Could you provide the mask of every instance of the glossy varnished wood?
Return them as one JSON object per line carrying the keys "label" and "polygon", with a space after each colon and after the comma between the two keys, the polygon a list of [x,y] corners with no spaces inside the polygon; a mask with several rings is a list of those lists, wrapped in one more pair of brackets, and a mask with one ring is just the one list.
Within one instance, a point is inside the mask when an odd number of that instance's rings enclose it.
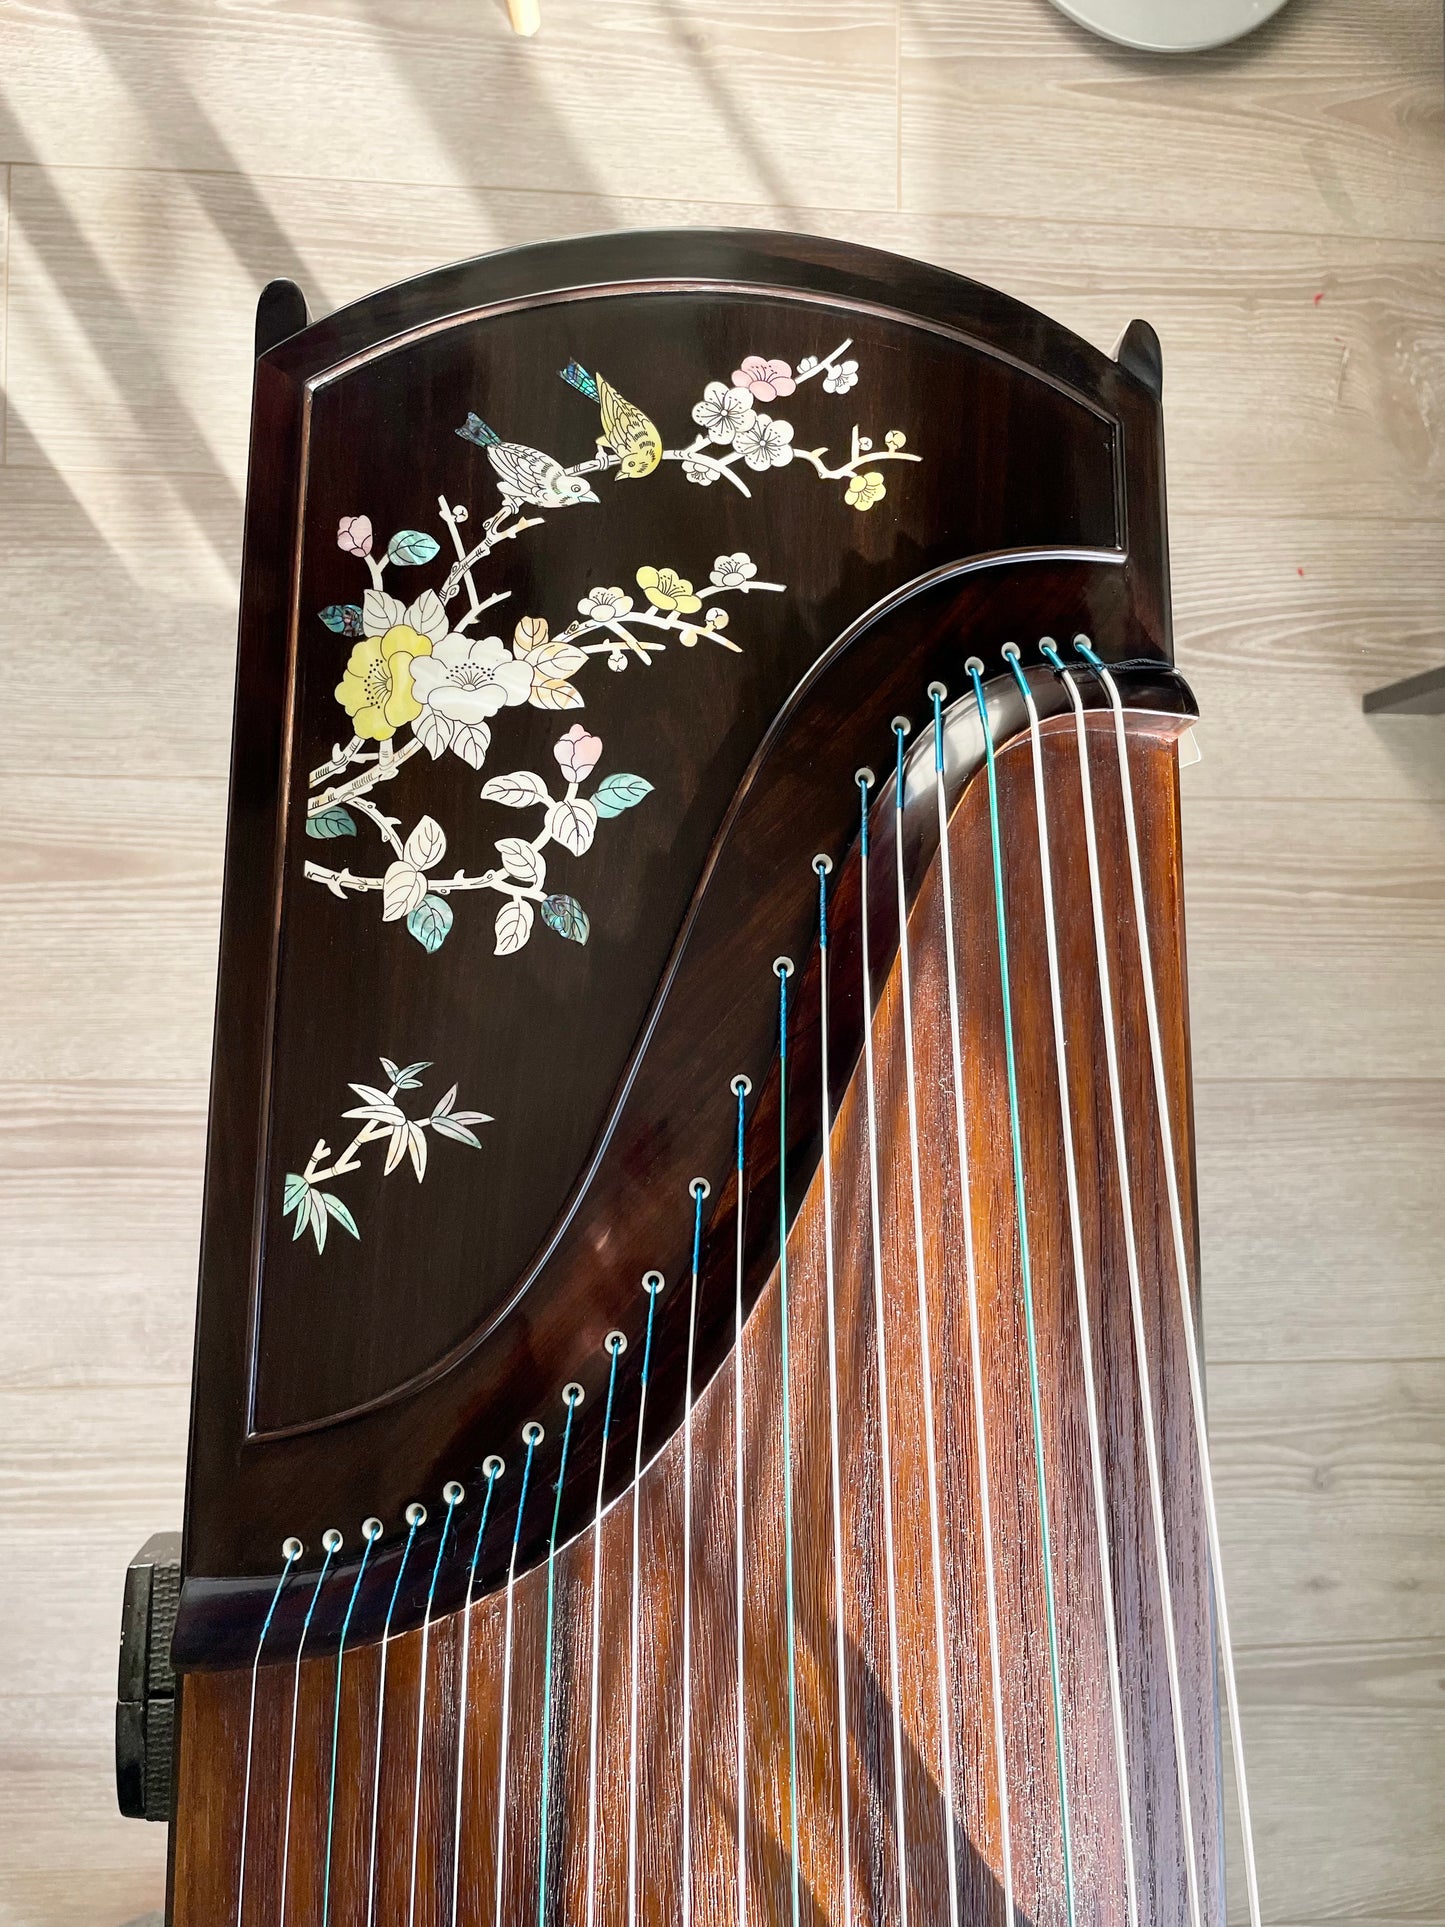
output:
{"label": "glossy varnished wood", "polygon": [[[1019,1917],[1054,1924],[1064,1918],[985,784],[975,776],[950,821]],[[1080,1920],[1123,1921],[1120,1829],[1064,1196],[1028,742],[1016,742],[999,760],[1016,1041],[1025,1068],[1021,1102]],[[1158,1923],[1187,1917],[1160,1622],[1144,1481],[1117,1179],[1106,1140],[1099,1008],[1072,731],[1047,735],[1045,749],[1083,1231],[1100,1381],[1142,1916]],[[969,1920],[1001,1918],[999,1819],[986,1642],[942,925],[936,862],[926,867],[909,914],[961,1880]],[[867,1152],[869,1113],[861,1071],[848,1080],[833,1133],[854,1897],[862,1919],[896,1919],[896,1839]],[[1090,729],[1207,1920],[1220,1918],[1212,1650],[1174,1281],[1112,743],[1107,729]],[[437,1927],[450,1922],[460,1640],[471,1640],[462,1812],[461,1919],[488,1920],[496,1905],[498,1756],[506,1598],[503,1590],[431,1627],[419,1777],[416,1747],[421,1635],[390,1643],[378,1829],[378,1918],[409,1916],[412,1817],[420,1786],[416,1920]],[[874,1020],[909,1883],[917,1919],[946,1917],[934,1634],[900,978],[888,973]],[[841,1921],[822,1175],[814,1175],[789,1239],[800,1815],[806,1920]],[[548,1835],[550,1877],[537,1911],[546,1568],[515,1586],[508,1799],[503,1827],[503,1920],[585,1918],[593,1567],[590,1533],[558,1554]],[[753,1310],[741,1351],[745,1433],[750,1918],[785,1919],[790,1907],[779,1288],[776,1274]],[[726,1361],[698,1400],[692,1638],[694,1919],[736,1919],[732,1445],[737,1374]],[[674,1435],[645,1474],[640,1493],[639,1918],[680,1917],[682,1437]],[[177,1839],[175,1927],[197,1927],[234,1911],[249,1676],[245,1669],[186,1679]],[[1135,735],[1132,750],[1180,1178],[1191,1235],[1194,1220],[1173,730]],[[625,1919],[632,1498],[604,1515],[601,1560],[599,1920]],[[365,1918],[380,1657],[373,1643],[345,1657],[331,1876],[333,1919]],[[288,1862],[287,1917],[320,1919],[336,1668],[330,1659],[302,1664]],[[254,1754],[245,1923],[273,1920],[279,1905],[293,1673],[285,1663],[262,1667]],[[509,1537],[517,1491],[517,1461],[500,1485],[495,1538]],[[795,1070],[791,1102],[817,1116],[818,1092]]]}

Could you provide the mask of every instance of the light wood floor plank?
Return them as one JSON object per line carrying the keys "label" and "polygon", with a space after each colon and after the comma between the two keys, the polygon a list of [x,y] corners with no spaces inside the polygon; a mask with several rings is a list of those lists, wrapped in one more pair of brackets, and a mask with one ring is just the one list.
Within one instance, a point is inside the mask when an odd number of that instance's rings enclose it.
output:
{"label": "light wood floor plank", "polygon": [[[1164,341],[1172,503],[1176,518],[1201,510],[1412,518],[1445,515],[1445,470],[1436,462],[1430,422],[1445,408],[1445,250],[1433,244],[1143,230],[825,211],[813,226],[925,257],[1016,293],[1107,348],[1136,311],[1152,318]],[[470,193],[416,188],[390,209],[384,202],[358,231],[354,195],[331,184],[16,168],[11,306],[11,464],[150,469],[226,478],[239,493],[248,423],[251,309],[261,282],[295,266],[318,310],[421,267],[481,247],[608,224],[710,222],[796,226],[796,209],[708,202],[614,208],[595,199],[489,194],[481,217]]]}
{"label": "light wood floor plank", "polygon": [[918,209],[1013,211],[1020,220],[1093,219],[1106,204],[1120,220],[1153,225],[1211,225],[1324,233],[1445,234],[1445,205],[1438,190],[1441,47],[1438,9],[1428,0],[1399,0],[1366,9],[1341,0],[1288,7],[1273,23],[1235,46],[1187,59],[1142,55],[1102,43],[1042,4],[1013,6],[1004,1],[905,0],[903,8],[903,205]]}
{"label": "light wood floor plank", "polygon": [[1445,805],[1425,802],[1333,803],[1200,799],[1184,809],[1185,872],[1195,1072],[1200,1079],[1439,1078],[1445,1075],[1445,1033],[1437,1022],[1445,974]]}
{"label": "light wood floor plank", "polygon": [[[186,0],[138,8],[81,0],[79,5],[8,9],[0,18],[0,68],[7,74],[0,160],[331,178],[347,187],[361,225],[386,201],[403,210],[412,190],[433,182],[538,188],[601,197],[696,193],[699,182],[739,200],[893,206],[896,192],[896,33],[894,0],[803,0],[741,17],[725,0],[612,0],[602,16],[591,0],[548,0],[546,32],[529,42],[512,35],[501,8],[465,0],[434,0],[421,10],[396,0],[343,9],[249,1],[222,9]],[[599,227],[620,224],[604,209]]]}
{"label": "light wood floor plank", "polygon": [[1309,1080],[1292,1083],[1198,1081],[1195,1091],[1201,1219],[1200,1238],[1206,1347],[1212,1361],[1445,1357],[1445,1297],[1440,1288],[1440,1254],[1445,1251],[1445,1190],[1437,1168],[1445,1131],[1445,1085],[1417,1080],[1361,1083]]}

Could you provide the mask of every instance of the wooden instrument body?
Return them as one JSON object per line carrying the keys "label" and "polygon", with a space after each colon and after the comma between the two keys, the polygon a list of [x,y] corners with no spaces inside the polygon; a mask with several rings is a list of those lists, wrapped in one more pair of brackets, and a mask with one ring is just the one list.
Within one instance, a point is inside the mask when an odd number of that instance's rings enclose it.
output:
{"label": "wooden instrument body", "polygon": [[[911,759],[899,818],[885,781],[867,881],[894,1438],[895,1561],[883,1539],[860,963],[859,763],[889,775],[894,714],[930,721],[925,688],[1004,644],[1086,630],[1121,674],[1189,1251],[1193,1212],[1175,739],[1193,703],[1170,669],[1156,365],[1139,328],[1113,364],[1040,318],[963,281],[862,250],[772,236],[649,236],[526,251],[467,265],[343,311],[259,362],[184,1582],[176,1651],[184,1667],[172,1879],[175,1927],[234,1914],[244,1783],[267,1791],[245,1820],[246,1922],[586,1918],[594,1579],[600,1584],[597,1919],[625,1918],[628,1802],[646,1815],[633,1874],[646,1920],[677,1918],[681,1795],[678,1556],[692,1230],[688,1181],[712,1184],[700,1272],[693,1419],[692,1916],[736,1919],[736,1517],[730,1468],[741,1373],[748,1503],[745,1698],[753,1918],[781,1919],[789,1906],[777,1157],[786,1143],[789,1233],[801,1870],[809,1918],[840,1920],[815,897],[810,858],[835,860],[831,998],[832,1196],[843,1421],[853,1911],[896,1919],[900,1851],[919,1920],[944,1919],[940,1744],[892,836],[902,821],[923,1161],[959,1852],[967,1918],[992,1917],[1002,1865],[967,1359],[931,749]],[[868,419],[905,430],[918,465],[887,472],[890,503],[859,512],[801,464],[749,475],[753,495],[676,476],[595,483],[610,525],[589,505],[556,512],[505,556],[509,600],[495,620],[618,580],[618,556],[642,565],[745,550],[790,588],[737,609],[737,660],[705,643],[589,683],[581,722],[607,741],[665,749],[672,820],[600,872],[617,940],[493,959],[486,919],[432,953],[300,875],[308,763],[326,751],[331,677],[306,611],[330,601],[343,517],[424,528],[420,483],[394,484],[403,443],[477,454],[452,431],[467,409],[536,422],[538,371],[579,355],[671,417],[749,354],[826,354],[836,343],[889,384]],[[950,711],[946,774],[982,1318],[1015,1874],[1020,1912],[1063,1919],[988,814],[976,721]],[[1027,738],[1008,688],[991,680],[1081,1918],[1122,1920],[1120,1809],[1105,1679]],[[1101,1011],[1081,837],[1076,745],[1062,696],[1037,682],[1129,1719],[1141,1910],[1151,1921],[1185,1917],[1119,1193],[1101,1127]],[[1112,735],[1097,687],[1086,692],[1207,1919],[1220,1917],[1217,1771],[1208,1590]],[[284,1144],[310,1142],[317,1095],[365,1078],[389,1026],[399,1063],[446,1040],[437,1077],[493,1111],[490,1085],[512,1097],[505,1150],[315,1264],[277,1209]],[[549,1899],[538,1911],[547,1534],[563,1385],[586,1388],[559,1510],[549,1704]],[[509,1646],[506,1578],[524,1421],[544,1417],[548,1436],[519,1538]],[[899,1723],[906,1739],[907,1842],[891,1820],[890,1592],[903,1660]],[[631,1490],[646,1299],[641,1274],[668,1280],[657,1313],[642,1481]],[[798,961],[785,1137],[779,1134],[775,956]],[[487,1452],[509,1460],[475,1582],[478,1604],[461,1612]],[[629,1339],[610,1434],[606,1511],[593,1541],[607,1357],[613,1327]],[[643,1666],[635,1773],[626,1746],[635,1497]],[[374,1512],[388,1527],[355,1598],[341,1686],[334,1656],[356,1573],[355,1522]],[[249,1713],[258,1630],[276,1585],[280,1538],[313,1548],[282,1594]],[[542,765],[568,716],[522,714],[524,743],[482,772]],[[733,1178],[731,1078],[754,1083],[744,1219]],[[448,1476],[467,1486],[452,1554],[437,1561],[438,1491]],[[322,1527],[349,1542],[309,1618]],[[509,1652],[508,1789],[498,1828],[502,1666]],[[431,1511],[401,1585],[404,1505]],[[750,1315],[733,1353],[735,1250]],[[437,762],[449,807],[479,780]],[[381,1645],[388,1605],[385,1747],[378,1751]]]}

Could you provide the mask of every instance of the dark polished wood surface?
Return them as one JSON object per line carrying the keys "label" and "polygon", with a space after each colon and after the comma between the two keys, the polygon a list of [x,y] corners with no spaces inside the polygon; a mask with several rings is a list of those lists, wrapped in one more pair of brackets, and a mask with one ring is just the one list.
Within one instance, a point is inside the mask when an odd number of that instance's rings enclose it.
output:
{"label": "dark polished wood surface", "polygon": [[[874,1027],[896,1542],[891,1588],[883,1541],[867,1134],[862,1070],[846,1075],[832,1134],[855,1917],[898,1920],[888,1651],[888,1593],[898,1614],[911,1918],[946,1919],[939,1723],[921,1401],[933,1392],[937,1421],[960,1875],[967,1921],[1001,1920],[1000,1812],[996,1795],[939,865],[921,856],[909,911],[932,1386],[923,1380],[897,963],[881,971]],[[951,810],[955,916],[1018,1916],[1036,1924],[1065,1919],[985,780],[974,771]],[[1027,739],[999,756],[1002,850],[1080,1921],[1123,1922],[1121,1845]],[[1187,1919],[1157,1577],[1152,1554],[1119,1196],[1108,1126],[1101,1017],[1073,730],[1048,727],[1044,742],[1071,1096],[1099,1386],[1142,1918],[1157,1924]],[[591,1534],[577,1536],[558,1556],[552,1657],[548,1904],[537,1909],[547,1570],[516,1583],[504,1826],[503,1920],[580,1921],[586,1917],[590,1651],[594,1583],[601,1586],[598,1920],[626,1919],[633,1498],[606,1512],[595,1575]],[[1177,1292],[1168,1226],[1112,731],[1096,717],[1090,727],[1108,947],[1120,1036],[1135,1226],[1158,1416],[1192,1790],[1209,1922],[1223,1918],[1211,1634]],[[467,1739],[463,1759],[459,1919],[491,1921],[494,1911],[506,1590],[493,1590],[466,1616],[447,1612],[426,1638],[426,1715],[419,1721],[423,1636],[413,1629],[389,1642],[374,1917],[445,1927],[451,1918],[461,1640],[468,1639]],[[803,1919],[841,1921],[822,1175],[812,1170],[788,1241]],[[789,1917],[779,1280],[774,1271],[752,1312],[740,1357],[745,1433],[750,1920]],[[693,1917],[711,1924],[735,1919],[734,1360],[723,1362],[699,1398],[694,1420]],[[307,1659],[300,1668],[292,1768],[293,1635],[260,1670],[242,1923],[322,1920],[336,1661]],[[674,1433],[643,1476],[640,1492],[639,1919],[680,1919],[682,1437]],[[184,1680],[174,1923],[188,1927],[235,1917],[250,1676],[244,1666]],[[1133,718],[1133,775],[1181,1193],[1192,1249],[1194,1206],[1174,718]],[[381,1651],[373,1641],[347,1650],[340,1710],[329,1916],[365,1920]],[[840,877],[830,1010],[858,999],[857,947]],[[788,1101],[817,1128],[817,1060],[791,1059]],[[704,1274],[704,1299],[720,1326],[731,1321],[731,1272],[726,1247]],[[511,1537],[520,1458],[500,1484],[491,1544]],[[878,834],[872,851],[873,894],[893,887],[891,836]],[[909,783],[910,810],[932,803],[926,767]],[[771,952],[741,947],[738,967],[766,974]],[[560,1397],[535,1414],[557,1427]],[[468,1533],[447,1557],[454,1567],[471,1547]],[[613,1449],[631,1466],[625,1423]]]}
{"label": "dark polished wood surface", "polygon": [[[457,1476],[476,1493],[478,1466],[572,1376],[588,1385],[576,1467],[595,1463],[600,1337],[613,1323],[639,1335],[636,1278],[654,1264],[674,1278],[688,1255],[690,1177],[709,1176],[722,1231],[731,1136],[726,1081],[742,1069],[761,1090],[774,1048],[771,955],[805,949],[812,928],[807,863],[817,849],[842,858],[855,830],[851,769],[886,754],[895,711],[924,722],[929,677],[962,687],[961,658],[976,649],[996,671],[1002,642],[1086,627],[1109,659],[1147,662],[1166,686],[1169,643],[1158,385],[1136,353],[1126,368],[1002,296],[916,263],[801,237],[690,234],[614,237],[489,257],[370,298],[283,341],[258,362],[179,1655],[182,1665],[235,1663],[265,1605],[282,1536],[298,1532],[314,1572],[321,1529],[377,1513],[394,1533],[405,1503]],[[473,530],[493,503],[485,454],[453,432],[470,408],[535,446],[585,454],[598,417],[556,373],[575,354],[655,409],[669,443],[690,427],[688,399],[750,352],[825,352],[847,335],[862,372],[852,392],[797,401],[798,446],[899,426],[922,461],[888,470],[889,497],[861,515],[799,461],[736,490],[688,486],[676,466],[552,518],[497,551],[498,627],[545,608],[557,629],[586,589],[647,561],[705,574],[711,556],[743,548],[787,594],[738,599],[735,657],[707,644],[589,683],[581,721],[607,742],[607,768],[669,774],[587,859],[594,928],[585,950],[538,933],[519,957],[493,958],[489,917],[464,910],[438,953],[301,877],[303,860],[333,853],[301,833],[307,774],[345,728],[332,691],[349,649],[316,615],[355,596],[359,562],[336,549],[338,517],[367,512],[379,530],[437,527],[435,497],[473,502]],[[494,1117],[477,1151],[435,1158],[423,1187],[392,1178],[358,1242],[295,1240],[280,1210],[281,1185],[381,1055],[437,1059],[429,1076]],[[484,773],[549,763],[551,739],[572,717],[505,710]],[[510,829],[477,801],[477,774],[449,755],[429,774],[459,840]],[[675,1298],[664,1309],[655,1400],[660,1443],[679,1406],[681,1349]],[[409,596],[439,577],[445,557],[387,585]],[[725,1334],[708,1331],[704,1364],[715,1367]],[[335,1638],[335,1615],[318,1615],[317,1639]],[[421,1610],[408,1590],[399,1624]]]}

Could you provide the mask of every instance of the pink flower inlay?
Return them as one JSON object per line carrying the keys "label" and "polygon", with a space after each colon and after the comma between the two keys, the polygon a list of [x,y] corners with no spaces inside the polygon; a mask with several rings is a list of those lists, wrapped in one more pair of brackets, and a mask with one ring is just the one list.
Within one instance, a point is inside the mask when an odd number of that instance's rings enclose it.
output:
{"label": "pink flower inlay", "polygon": [[573,783],[582,783],[591,772],[600,758],[603,746],[601,738],[588,732],[580,723],[572,726],[554,746],[554,754],[564,775]]}
{"label": "pink flower inlay", "polygon": [[744,358],[740,368],[733,371],[732,380],[734,386],[748,390],[757,401],[769,402],[792,394],[796,387],[791,366],[786,361],[751,355]]}
{"label": "pink flower inlay", "polygon": [[339,546],[344,552],[360,557],[367,557],[372,553],[373,531],[370,519],[366,515],[342,516],[339,525],[337,541]]}

